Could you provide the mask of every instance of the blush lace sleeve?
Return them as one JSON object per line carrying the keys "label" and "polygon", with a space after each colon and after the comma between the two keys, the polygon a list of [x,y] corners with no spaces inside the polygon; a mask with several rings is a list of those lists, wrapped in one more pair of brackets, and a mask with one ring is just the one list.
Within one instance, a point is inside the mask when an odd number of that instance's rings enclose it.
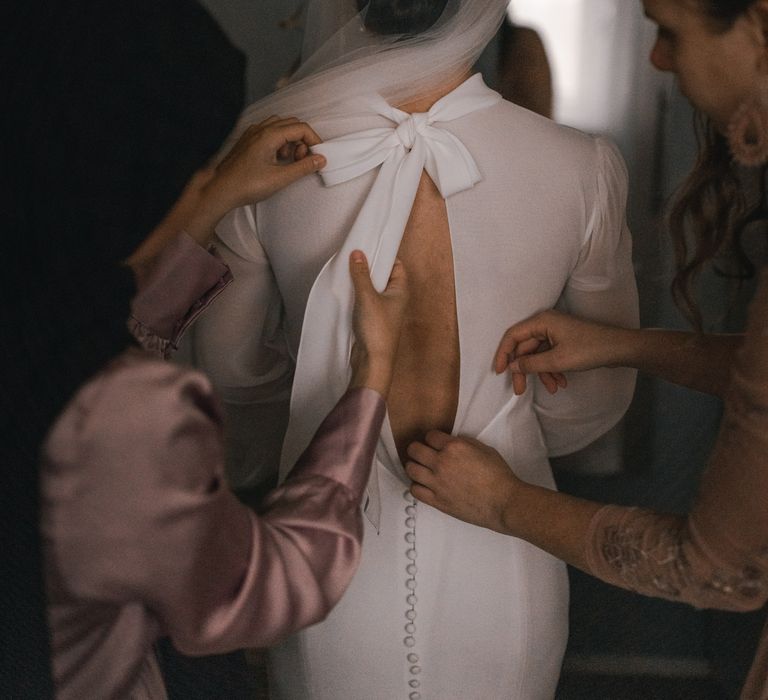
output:
{"label": "blush lace sleeve", "polygon": [[[764,272],[751,310],[747,335],[734,367],[719,436],[692,510],[688,516],[666,515],[640,509],[607,506],[598,511],[591,524],[587,547],[587,560],[590,573],[610,583],[639,593],[688,603],[697,607],[744,611],[758,609],[768,600],[768,407],[768,275]],[[765,667],[768,656],[768,640],[765,635],[758,663]],[[768,681],[763,673],[761,682],[764,693],[768,693]],[[753,668],[751,683],[757,682],[759,673]],[[754,694],[747,697],[764,698],[767,694]]]}

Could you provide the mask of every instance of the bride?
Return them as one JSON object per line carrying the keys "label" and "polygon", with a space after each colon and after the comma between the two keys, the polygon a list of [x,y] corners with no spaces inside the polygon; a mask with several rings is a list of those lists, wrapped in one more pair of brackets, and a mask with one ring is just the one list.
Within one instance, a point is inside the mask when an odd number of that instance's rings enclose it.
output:
{"label": "bride", "polygon": [[[308,7],[305,61],[292,84],[243,113],[241,129],[274,115],[296,114],[310,123],[325,141],[317,148],[329,161],[321,176],[305,180],[262,203],[233,211],[217,230],[217,247],[236,279],[193,330],[191,352],[224,397],[230,426],[230,453],[240,466],[231,475],[233,485],[251,485],[269,476],[265,465],[279,461],[285,475],[345,386],[349,370],[351,289],[344,266],[350,250],[360,247],[369,257],[374,281],[382,287],[397,256],[407,268],[412,290],[385,421],[365,502],[366,530],[362,565],[344,599],[328,619],[269,651],[272,696],[294,700],[338,700],[552,698],[567,638],[567,580],[564,565],[529,544],[460,522],[411,499],[403,466],[409,444],[434,427],[491,444],[531,482],[554,487],[548,457],[581,449],[615,424],[626,410],[635,384],[632,370],[597,370],[574,377],[566,398],[535,389],[513,399],[505,377],[495,376],[487,351],[508,326],[552,305],[603,323],[632,326],[638,322],[630,236],[625,223],[626,173],[619,155],[605,140],[580,134],[502,100],[470,69],[503,20],[507,0],[313,0]],[[269,419],[273,429],[255,432]]]}

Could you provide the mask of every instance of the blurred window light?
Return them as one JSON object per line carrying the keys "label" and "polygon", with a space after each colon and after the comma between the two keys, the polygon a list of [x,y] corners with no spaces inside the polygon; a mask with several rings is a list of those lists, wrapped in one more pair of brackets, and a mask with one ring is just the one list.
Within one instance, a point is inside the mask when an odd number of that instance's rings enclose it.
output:
{"label": "blurred window light", "polygon": [[539,33],[545,45],[552,69],[554,96],[554,116],[557,121],[591,132],[610,132],[619,105],[630,88],[626,34],[638,14],[637,3],[630,3],[625,0],[511,0],[508,11],[510,19],[516,24],[532,27]]}

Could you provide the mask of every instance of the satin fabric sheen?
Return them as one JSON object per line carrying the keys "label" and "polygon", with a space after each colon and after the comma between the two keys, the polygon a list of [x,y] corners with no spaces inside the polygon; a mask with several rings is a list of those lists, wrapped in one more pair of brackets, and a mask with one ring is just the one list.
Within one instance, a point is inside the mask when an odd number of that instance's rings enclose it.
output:
{"label": "satin fabric sheen", "polygon": [[[57,421],[47,440],[42,470],[43,532],[45,551],[54,673],[58,698],[165,698],[165,692],[151,646],[159,636],[169,635],[178,649],[189,654],[214,654],[248,646],[265,647],[302,626],[320,621],[345,590],[360,559],[362,524],[359,507],[385,410],[381,395],[365,388],[347,392],[325,421],[286,482],[268,498],[259,517],[239,502],[225,485],[221,412],[208,381],[199,373],[161,362],[137,350],[128,352],[81,389]],[[192,309],[181,319],[193,317],[227,282],[228,270],[186,238],[175,242],[156,273],[163,276],[174,270],[196,271],[197,281],[168,291],[163,307],[139,298],[134,305],[135,323],[144,328],[181,329],[185,322],[171,320],[173,309]],[[190,302],[203,293],[199,306]]]}

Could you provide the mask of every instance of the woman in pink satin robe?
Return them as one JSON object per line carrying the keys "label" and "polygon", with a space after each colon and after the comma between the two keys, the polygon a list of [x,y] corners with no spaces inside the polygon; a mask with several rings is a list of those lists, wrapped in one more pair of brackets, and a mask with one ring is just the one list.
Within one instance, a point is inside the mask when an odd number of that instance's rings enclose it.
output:
{"label": "woman in pink satin robe", "polygon": [[[152,645],[161,636],[169,636],[180,652],[211,655],[245,647],[263,647],[300,628],[323,619],[344,592],[360,560],[362,532],[360,505],[382,423],[407,292],[402,265],[397,265],[383,293],[374,291],[365,257],[355,251],[349,261],[356,297],[354,324],[356,333],[350,388],[327,417],[287,481],[267,497],[258,515],[240,503],[226,485],[224,472],[223,417],[210,383],[201,373],[164,362],[155,355],[167,355],[181,333],[232,279],[227,268],[203,247],[219,218],[237,204],[261,199],[324,165],[322,160],[308,155],[308,147],[319,141],[308,126],[287,118],[250,129],[215,170],[199,171],[167,217],[128,259],[139,283],[129,326],[146,349],[129,348],[103,367],[78,390],[56,420],[44,444],[41,470],[42,524],[54,677],[57,698],[166,698],[166,692]],[[106,271],[99,292],[109,307],[120,293],[118,261],[89,249],[84,263]],[[74,352],[82,324],[74,324],[69,336],[62,338],[61,352]],[[87,286],[76,276],[62,293],[77,292],[87,297]],[[94,327],[100,324],[95,301],[81,312]],[[55,252],[65,267],[71,253],[65,248]],[[130,235],[121,243],[130,253]]]}

